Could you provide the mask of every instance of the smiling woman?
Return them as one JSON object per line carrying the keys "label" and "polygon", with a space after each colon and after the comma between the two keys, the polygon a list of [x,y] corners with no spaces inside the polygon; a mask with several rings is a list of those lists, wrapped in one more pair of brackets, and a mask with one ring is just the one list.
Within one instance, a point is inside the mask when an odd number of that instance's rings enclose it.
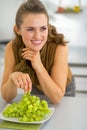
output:
{"label": "smiling woman", "polygon": [[[15,35],[14,39],[11,40],[7,45],[5,51],[5,63],[4,74],[2,83],[1,88],[2,97],[8,102],[10,102],[17,94],[17,88],[19,88],[23,89],[25,93],[30,91],[31,93],[35,93],[35,92],[43,94],[55,104],[59,103],[64,95],[70,96],[74,96],[75,94],[75,88],[74,84],[71,84],[74,82],[72,73],[69,67],[68,62],[68,52],[67,41],[65,41],[64,36],[64,35],[57,32],[55,27],[49,23],[49,17],[44,5],[43,5],[41,1],[37,0],[27,0],[27,1],[20,5],[20,6],[17,11],[16,16],[14,29]],[[9,61],[10,58],[10,63]]]}
{"label": "smiling woman", "polygon": [[25,44],[25,46],[30,48],[35,51],[36,51],[40,50],[45,43],[47,39],[48,31],[48,24],[47,17],[43,14],[34,14],[30,13],[29,15],[24,16],[25,19],[23,23],[22,24],[21,26],[20,24],[20,28],[17,28],[17,26],[15,26],[15,29],[18,34],[22,36],[23,41]]}

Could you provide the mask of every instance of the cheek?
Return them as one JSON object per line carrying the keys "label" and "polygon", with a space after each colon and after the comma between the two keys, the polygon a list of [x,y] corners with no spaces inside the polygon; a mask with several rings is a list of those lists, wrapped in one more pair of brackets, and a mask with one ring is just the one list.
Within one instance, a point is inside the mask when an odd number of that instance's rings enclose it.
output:
{"label": "cheek", "polygon": [[23,42],[26,43],[27,37],[23,35],[22,38]]}
{"label": "cheek", "polygon": [[31,40],[29,39],[33,36],[28,35],[30,34],[24,33],[22,36],[23,42],[25,42],[29,40]]}
{"label": "cheek", "polygon": [[23,42],[27,48],[28,40],[29,42],[29,37],[28,37],[25,35],[23,35],[22,38]]}

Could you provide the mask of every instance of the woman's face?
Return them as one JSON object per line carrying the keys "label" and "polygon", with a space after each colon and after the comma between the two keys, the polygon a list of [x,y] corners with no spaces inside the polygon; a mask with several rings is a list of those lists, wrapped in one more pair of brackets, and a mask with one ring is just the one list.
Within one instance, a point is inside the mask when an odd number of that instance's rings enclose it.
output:
{"label": "woman's face", "polygon": [[29,14],[23,17],[23,23],[22,23],[20,28],[18,32],[19,32],[19,33],[22,37],[24,43],[26,47],[28,47],[35,51],[37,51],[41,50],[41,49],[46,42],[47,41],[48,33],[48,22],[47,18],[45,14],[31,14],[33,13]]}

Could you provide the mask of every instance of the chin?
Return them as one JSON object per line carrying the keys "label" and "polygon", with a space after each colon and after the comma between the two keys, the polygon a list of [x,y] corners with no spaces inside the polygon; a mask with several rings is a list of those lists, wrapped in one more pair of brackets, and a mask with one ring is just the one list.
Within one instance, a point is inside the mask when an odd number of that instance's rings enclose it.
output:
{"label": "chin", "polygon": [[35,51],[40,51],[43,47],[44,46],[40,46],[32,49]]}

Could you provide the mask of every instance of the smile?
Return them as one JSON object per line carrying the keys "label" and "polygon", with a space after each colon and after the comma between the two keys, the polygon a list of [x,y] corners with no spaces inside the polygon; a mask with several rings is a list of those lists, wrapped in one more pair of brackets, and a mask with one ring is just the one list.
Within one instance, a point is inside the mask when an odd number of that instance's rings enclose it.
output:
{"label": "smile", "polygon": [[42,41],[41,40],[35,41],[37,40],[32,40],[32,43],[35,44],[41,44]]}

